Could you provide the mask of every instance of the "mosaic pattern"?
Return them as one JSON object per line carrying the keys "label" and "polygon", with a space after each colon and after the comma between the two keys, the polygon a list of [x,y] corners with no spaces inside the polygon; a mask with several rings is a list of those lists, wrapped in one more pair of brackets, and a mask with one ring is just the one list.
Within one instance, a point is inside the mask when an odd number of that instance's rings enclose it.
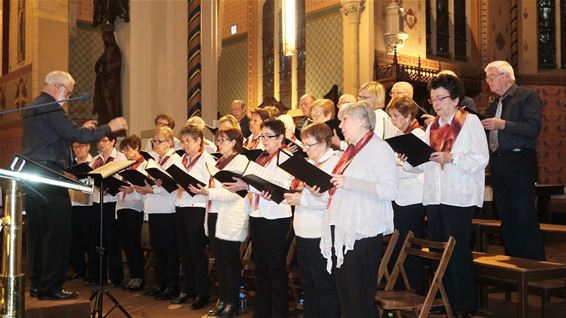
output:
{"label": "mosaic pattern", "polygon": [[[76,84],[74,90],[76,96],[85,92],[89,92],[94,95],[94,88],[96,77],[94,66],[98,58],[103,54],[104,46],[101,33],[98,28],[93,28],[89,25],[79,23],[76,37],[71,37],[69,41],[69,71],[75,80]],[[96,119],[96,116],[92,114],[93,104],[93,98],[86,102],[80,101],[73,102],[73,106],[68,108],[70,117],[78,121],[90,119]]]}
{"label": "mosaic pattern", "polygon": [[329,91],[333,84],[337,84],[342,91],[343,79],[343,75],[342,18],[337,8],[336,10],[328,15],[311,19],[307,17],[306,26],[306,59],[307,63],[306,70],[306,92],[320,98]]}
{"label": "mosaic pattern", "polygon": [[231,43],[228,45],[223,45],[222,52],[218,66],[218,107],[217,109],[220,114],[229,114],[231,101],[235,99],[243,99],[246,103],[247,89],[247,38],[244,38],[240,41]]}

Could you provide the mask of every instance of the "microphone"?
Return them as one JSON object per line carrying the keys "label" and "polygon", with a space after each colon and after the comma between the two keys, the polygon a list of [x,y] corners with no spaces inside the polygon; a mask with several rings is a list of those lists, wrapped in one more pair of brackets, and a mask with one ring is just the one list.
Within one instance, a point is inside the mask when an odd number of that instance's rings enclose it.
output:
{"label": "microphone", "polygon": [[17,112],[25,110],[29,110],[43,107],[57,104],[79,100],[83,101],[84,102],[88,101],[92,96],[93,95],[89,92],[85,92],[80,95],[75,97],[70,98],[61,100],[58,100],[41,104],[34,105],[32,106],[28,106],[21,108],[16,108],[7,110],[0,112],[0,115],[9,114],[7,113]]}

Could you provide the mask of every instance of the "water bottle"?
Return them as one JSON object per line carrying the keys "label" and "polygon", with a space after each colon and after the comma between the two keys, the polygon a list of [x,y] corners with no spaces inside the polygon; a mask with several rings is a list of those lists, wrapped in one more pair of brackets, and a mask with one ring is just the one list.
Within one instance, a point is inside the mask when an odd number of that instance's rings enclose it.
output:
{"label": "water bottle", "polygon": [[239,312],[242,313],[244,312],[247,306],[247,293],[245,289],[245,287],[242,283],[242,285],[240,285],[239,299]]}

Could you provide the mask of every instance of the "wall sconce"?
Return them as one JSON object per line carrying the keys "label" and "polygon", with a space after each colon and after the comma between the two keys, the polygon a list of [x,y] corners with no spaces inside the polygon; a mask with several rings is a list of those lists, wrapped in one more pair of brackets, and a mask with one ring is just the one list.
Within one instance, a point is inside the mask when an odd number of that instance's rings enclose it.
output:
{"label": "wall sconce", "polygon": [[282,0],[282,32],[283,52],[285,56],[290,56],[294,55],[296,47],[296,5],[295,0]]}

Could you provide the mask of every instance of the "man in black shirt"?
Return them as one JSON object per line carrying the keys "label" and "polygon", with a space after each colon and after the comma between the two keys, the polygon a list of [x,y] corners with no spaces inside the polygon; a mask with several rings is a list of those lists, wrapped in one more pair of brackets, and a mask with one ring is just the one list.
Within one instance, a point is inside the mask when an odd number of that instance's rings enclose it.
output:
{"label": "man in black shirt", "polygon": [[501,230],[506,253],[511,256],[542,260],[545,256],[544,245],[539,227],[535,202],[537,174],[537,161],[536,146],[541,124],[542,101],[534,91],[516,85],[513,69],[510,64],[504,61],[494,61],[487,65],[485,69],[487,82],[492,92],[500,97],[489,105],[486,119],[481,122],[488,132],[488,141],[491,152],[490,161],[495,204],[498,214],[502,221]]}
{"label": "man in black shirt", "polygon": [[246,138],[250,136],[251,134],[249,127],[249,123],[250,119],[247,115],[247,108],[245,103],[241,100],[234,100],[231,104],[231,113],[239,122],[243,136]]}
{"label": "man in black shirt", "polygon": [[[48,186],[36,186],[35,189],[48,200],[42,201],[31,191],[27,191],[25,201],[28,226],[28,276],[32,282],[30,295],[41,300],[64,300],[78,297],[78,293],[65,290],[62,285],[65,281],[68,263],[71,231],[71,205],[67,189]],[[40,163],[57,172],[61,172],[72,163],[71,142],[90,143],[114,132],[127,129],[127,121],[121,117],[113,119],[106,125],[96,127],[96,121],[92,120],[86,122],[82,127],[78,127],[68,116],[60,102],[40,108],[24,110],[23,127],[23,146],[22,155]],[[70,74],[60,71],[53,71],[46,76],[42,92],[28,106],[54,102],[67,99],[71,96],[75,83]]]}

